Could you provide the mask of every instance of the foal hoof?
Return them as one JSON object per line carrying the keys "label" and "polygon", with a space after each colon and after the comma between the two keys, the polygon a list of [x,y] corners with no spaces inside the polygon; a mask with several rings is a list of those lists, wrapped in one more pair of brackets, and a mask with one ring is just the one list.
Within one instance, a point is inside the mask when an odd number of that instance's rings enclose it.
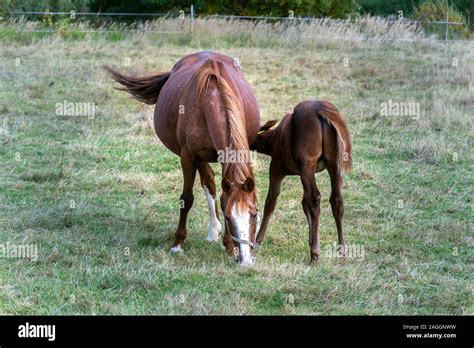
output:
{"label": "foal hoof", "polygon": [[169,249],[170,253],[175,254],[181,252],[183,252],[184,251],[181,245],[182,244],[179,244]]}
{"label": "foal hoof", "polygon": [[346,259],[347,255],[347,249],[345,244],[343,245],[338,245],[337,253],[337,257],[340,259]]}
{"label": "foal hoof", "polygon": [[320,255],[318,254],[312,254],[310,260],[309,264],[312,265],[313,265],[317,264],[320,258]]}

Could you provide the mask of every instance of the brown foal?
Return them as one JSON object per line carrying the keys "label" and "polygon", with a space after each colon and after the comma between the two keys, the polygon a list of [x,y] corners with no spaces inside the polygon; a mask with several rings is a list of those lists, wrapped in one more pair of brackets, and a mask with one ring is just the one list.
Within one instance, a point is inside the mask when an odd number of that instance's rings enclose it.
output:
{"label": "brown foal", "polygon": [[265,203],[263,220],[256,239],[258,245],[263,242],[270,218],[275,208],[282,181],[288,175],[299,175],[304,189],[302,204],[309,226],[309,240],[311,261],[318,261],[320,254],[319,227],[320,205],[321,196],[315,182],[315,173],[327,169],[330,175],[331,189],[330,203],[337,228],[339,245],[338,250],[342,257],[346,251],[342,223],[344,204],[342,193],[342,175],[350,170],[352,165],[352,143],[347,124],[335,106],[328,101],[318,100],[314,101],[303,101],[295,107],[293,113],[287,113],[276,129],[271,129],[277,121],[268,121],[261,129],[251,148],[272,157],[270,168],[270,181],[269,190]]}

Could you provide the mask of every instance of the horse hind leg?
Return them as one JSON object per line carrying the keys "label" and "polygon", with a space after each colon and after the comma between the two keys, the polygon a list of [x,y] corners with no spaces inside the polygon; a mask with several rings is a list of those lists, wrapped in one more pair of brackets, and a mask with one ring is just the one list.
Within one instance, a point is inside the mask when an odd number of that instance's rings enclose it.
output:
{"label": "horse hind leg", "polygon": [[331,195],[329,199],[333,216],[335,220],[338,236],[338,256],[345,257],[347,250],[345,242],[342,223],[344,212],[344,203],[342,193],[342,186],[343,180],[339,160],[338,146],[337,135],[336,131],[324,123],[323,148],[325,149],[324,154],[324,163],[330,177],[331,185]]}
{"label": "horse hind leg", "polygon": [[218,241],[220,233],[222,229],[221,221],[220,223],[218,216],[218,212],[216,200],[216,190],[214,177],[214,173],[211,167],[208,163],[203,163],[198,164],[198,170],[200,175],[201,181],[201,185],[203,189],[206,196],[209,212],[209,217],[208,232],[206,240],[210,242],[214,242]]}
{"label": "horse hind leg", "polygon": [[301,179],[304,191],[302,203],[303,209],[308,221],[309,229],[309,238],[311,262],[318,261],[321,253],[320,246],[319,226],[320,212],[320,205],[321,195],[316,185],[315,176],[315,168],[312,166],[306,165],[302,168]]}
{"label": "horse hind leg", "polygon": [[175,239],[170,250],[173,253],[183,251],[183,243],[187,236],[186,221],[187,223],[187,215],[193,204],[194,198],[193,193],[193,189],[196,173],[196,165],[189,154],[186,148],[182,148],[180,156],[184,180],[183,183],[183,190],[180,199],[180,214],[178,226],[175,235]]}
{"label": "horse hind leg", "polygon": [[334,219],[336,224],[338,236],[338,250],[339,256],[344,257],[346,256],[346,247],[342,223],[344,212],[344,202],[342,194],[342,176],[339,170],[337,170],[337,164],[335,163],[328,166],[328,171],[330,176],[331,184],[331,191],[330,202]]}

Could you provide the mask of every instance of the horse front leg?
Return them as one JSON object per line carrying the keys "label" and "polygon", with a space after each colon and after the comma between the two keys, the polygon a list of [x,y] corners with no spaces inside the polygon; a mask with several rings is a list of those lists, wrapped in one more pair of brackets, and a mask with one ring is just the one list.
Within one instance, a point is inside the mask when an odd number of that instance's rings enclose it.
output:
{"label": "horse front leg", "polygon": [[205,193],[207,201],[209,213],[208,236],[207,234],[206,240],[210,242],[215,242],[219,239],[219,235],[222,229],[222,226],[219,220],[218,215],[218,211],[216,201],[216,189],[215,184],[214,173],[209,163],[202,162],[198,164],[198,170],[200,175],[201,181],[201,185]]}
{"label": "horse front leg", "polygon": [[174,253],[175,252],[183,251],[183,244],[187,234],[186,224],[187,220],[187,215],[193,204],[194,198],[193,193],[193,189],[197,168],[195,163],[192,159],[186,147],[183,147],[180,154],[181,165],[183,173],[183,190],[180,199],[180,212],[179,223],[175,235],[175,239],[171,248],[170,251]]}
{"label": "horse front leg", "polygon": [[320,205],[321,195],[316,185],[314,168],[308,166],[302,167],[301,181],[303,186],[304,192],[302,203],[303,209],[308,221],[309,229],[310,258],[310,262],[315,262],[319,260],[320,254],[319,220],[320,216]]}

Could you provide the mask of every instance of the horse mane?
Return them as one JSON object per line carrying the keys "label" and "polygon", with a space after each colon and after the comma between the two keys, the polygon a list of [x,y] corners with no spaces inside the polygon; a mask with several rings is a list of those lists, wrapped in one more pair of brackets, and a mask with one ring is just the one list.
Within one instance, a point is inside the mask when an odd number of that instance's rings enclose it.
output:
{"label": "horse mane", "polygon": [[[197,97],[198,101],[207,90],[210,80],[214,78],[222,98],[222,102],[225,110],[227,129],[229,136],[229,149],[237,151],[250,151],[247,135],[242,103],[231,86],[235,82],[227,70],[223,62],[211,59],[208,59],[198,70],[194,76],[198,92]],[[223,177],[230,177],[239,183],[243,183],[248,177],[254,177],[249,163],[236,161],[236,163],[224,162]]]}

